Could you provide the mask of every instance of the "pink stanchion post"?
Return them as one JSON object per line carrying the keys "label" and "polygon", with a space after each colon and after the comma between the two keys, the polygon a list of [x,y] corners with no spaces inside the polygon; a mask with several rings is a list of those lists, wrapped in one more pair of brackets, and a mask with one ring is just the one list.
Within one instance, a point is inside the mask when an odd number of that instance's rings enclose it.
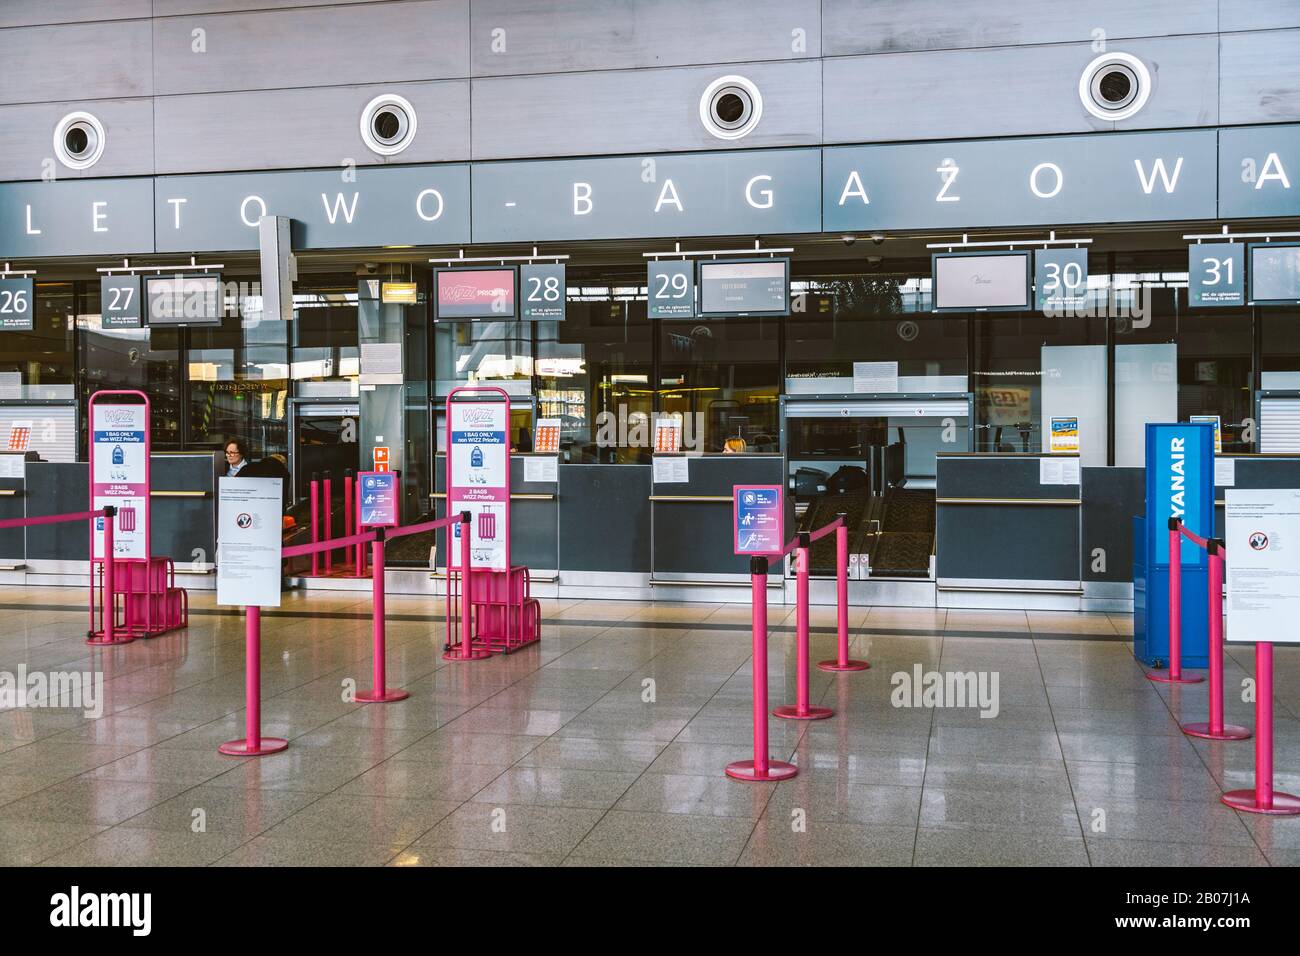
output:
{"label": "pink stanchion post", "polygon": [[260,690],[260,606],[246,606],[246,738],[222,743],[218,748],[220,753],[233,756],[261,756],[285,750],[289,744],[286,739],[261,736]]}
{"label": "pink stanchion post", "polygon": [[[465,510],[461,513],[460,528],[460,621],[461,639],[459,648],[446,651],[443,655],[444,659],[454,661],[470,661],[486,659],[491,656],[491,652],[485,649],[473,649],[471,602],[472,595],[471,586],[471,513]],[[448,560],[448,600],[450,600],[451,568]],[[450,538],[450,525],[448,532]]]}
{"label": "pink stanchion post", "polygon": [[1237,740],[1250,738],[1251,733],[1246,727],[1224,724],[1223,654],[1224,650],[1222,594],[1224,577],[1223,543],[1216,539],[1208,539],[1206,547],[1208,560],[1209,674],[1209,721],[1184,724],[1182,729],[1187,735],[1214,740]]}
{"label": "pink stanchion post", "polygon": [[849,550],[847,519],[847,514],[842,513],[837,517],[840,522],[835,531],[836,547],[837,636],[837,659],[818,662],[818,666],[820,670],[839,672],[849,672],[869,669],[870,665],[865,661],[848,659],[848,576]]}
{"label": "pink stanchion post", "polygon": [[796,776],[798,771],[794,764],[770,760],[768,735],[767,634],[766,592],[768,573],[768,558],[755,555],[750,559],[752,623],[753,759],[729,763],[725,769],[726,776],[739,780],[751,782],[783,780]]}
{"label": "pink stanchion post", "polygon": [[[324,540],[329,541],[333,538],[332,531],[332,480],[329,472],[326,472],[323,480],[322,489],[323,503],[322,507],[324,531]],[[329,549],[324,552],[324,572],[328,577],[332,572],[334,549]]]}
{"label": "pink stanchion post", "polygon": [[116,518],[116,506],[104,506],[103,511],[104,530],[103,539],[103,566],[102,577],[103,583],[101,607],[102,638],[96,639],[93,630],[85,644],[93,646],[109,646],[130,643],[134,638],[127,633],[121,636],[115,635],[115,614],[116,608],[114,542],[114,526]]}
{"label": "pink stanchion post", "polygon": [[1181,519],[1171,517],[1168,522],[1169,576],[1169,606],[1168,610],[1169,624],[1169,663],[1167,672],[1147,672],[1146,677],[1153,682],[1179,684],[1201,683],[1205,678],[1196,675],[1186,676],[1182,674],[1181,654]]}
{"label": "pink stanchion post", "polygon": [[372,667],[372,690],[356,692],[355,699],[360,702],[393,702],[403,700],[410,696],[406,690],[386,688],[386,670],[384,572],[385,565],[384,548],[385,536],[384,527],[374,528],[375,538],[371,545],[372,549],[373,658]]}
{"label": "pink stanchion post", "polygon": [[[319,513],[319,481],[314,474],[309,485],[310,511],[310,538],[313,545],[320,540]],[[318,551],[311,554],[311,576],[318,576],[320,568]]]}
{"label": "pink stanchion post", "polygon": [[815,720],[830,718],[834,712],[829,708],[809,705],[809,589],[810,537],[808,532],[800,532],[796,551],[796,595],[797,599],[796,656],[796,705],[780,705],[772,711],[773,715],[782,719]]}
{"label": "pink stanchion post", "polygon": [[[352,508],[353,496],[353,478],[350,470],[344,475],[343,497],[344,537],[351,537],[354,529]],[[343,560],[345,566],[348,561],[349,548],[343,547]]]}
{"label": "pink stanchion post", "polygon": [[1300,814],[1300,798],[1287,793],[1278,792],[1273,789],[1273,648],[1270,642],[1257,642],[1256,647],[1256,683],[1255,788],[1225,792],[1220,799],[1224,804],[1240,811],[1279,816]]}

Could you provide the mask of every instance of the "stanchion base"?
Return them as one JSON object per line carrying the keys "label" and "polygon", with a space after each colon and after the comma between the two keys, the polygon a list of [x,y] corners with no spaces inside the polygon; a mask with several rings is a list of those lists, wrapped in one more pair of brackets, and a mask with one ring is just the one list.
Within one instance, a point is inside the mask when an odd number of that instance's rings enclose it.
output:
{"label": "stanchion base", "polygon": [[288,741],[282,738],[262,737],[254,748],[249,748],[247,739],[241,739],[224,743],[217,748],[220,754],[235,756],[261,756],[285,750],[288,746]]}
{"label": "stanchion base", "polygon": [[812,706],[802,713],[796,705],[782,705],[772,711],[773,716],[784,719],[805,720],[820,720],[834,716],[834,712],[831,708]]}
{"label": "stanchion base", "polygon": [[389,689],[381,693],[373,690],[357,691],[354,699],[358,702],[394,702],[409,698],[409,693],[403,690]]}
{"label": "stanchion base", "polygon": [[756,772],[753,759],[730,763],[725,769],[725,774],[732,779],[748,782],[778,781],[788,779],[797,775],[798,769],[795,765],[781,761],[769,760],[767,770],[762,773]]}
{"label": "stanchion base", "polygon": [[1221,799],[1224,804],[1239,811],[1271,815],[1300,815],[1300,798],[1290,794],[1278,792],[1273,793],[1271,807],[1263,808],[1257,804],[1255,791],[1242,789],[1223,793]]}
{"label": "stanchion base", "polygon": [[115,637],[111,640],[107,640],[88,638],[84,643],[88,646],[94,647],[99,646],[104,647],[124,645],[133,642],[135,638],[132,636]]}
{"label": "stanchion base", "polygon": [[1145,675],[1149,681],[1171,684],[1197,684],[1205,681],[1205,677],[1197,675],[1184,675],[1177,678],[1172,677],[1166,672],[1161,673],[1157,672],[1149,672]]}
{"label": "stanchion base", "polygon": [[862,671],[870,668],[870,664],[865,661],[848,659],[844,664],[840,664],[838,660],[833,659],[819,662],[816,666],[823,671],[844,672]]}
{"label": "stanchion base", "polygon": [[449,661],[474,661],[486,659],[492,656],[491,652],[485,650],[473,649],[468,657],[462,656],[459,650],[448,650],[443,653],[442,659]]}
{"label": "stanchion base", "polygon": [[1195,722],[1183,725],[1182,729],[1185,734],[1203,739],[1218,740],[1241,740],[1251,738],[1252,732],[1248,729],[1240,726],[1225,724],[1218,733],[1211,732],[1209,722]]}

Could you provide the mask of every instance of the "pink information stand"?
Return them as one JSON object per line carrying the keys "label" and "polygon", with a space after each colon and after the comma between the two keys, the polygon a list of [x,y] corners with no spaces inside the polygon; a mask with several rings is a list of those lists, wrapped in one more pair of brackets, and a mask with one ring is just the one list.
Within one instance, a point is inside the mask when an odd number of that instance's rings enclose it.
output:
{"label": "pink information stand", "polygon": [[[135,390],[99,390],[89,398],[87,409],[91,432],[89,446],[90,504],[93,511],[113,506],[116,517],[93,521],[90,533],[90,629],[87,643],[103,644],[107,635],[102,616],[107,615],[113,619],[112,635],[116,641],[153,637],[188,624],[188,596],[186,590],[176,586],[172,559],[150,555],[151,513],[151,404],[145,393]],[[115,547],[114,578],[108,591],[114,598],[106,603],[104,546]],[[120,396],[133,396],[138,402],[112,403],[104,400]],[[115,529],[104,527],[109,520],[115,520]]]}

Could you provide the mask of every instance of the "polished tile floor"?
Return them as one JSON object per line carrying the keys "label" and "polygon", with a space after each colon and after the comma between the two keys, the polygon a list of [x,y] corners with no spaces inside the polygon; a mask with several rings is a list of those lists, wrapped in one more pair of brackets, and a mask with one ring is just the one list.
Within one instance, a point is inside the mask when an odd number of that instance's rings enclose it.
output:
{"label": "polished tile floor", "polygon": [[[103,672],[104,716],[89,720],[77,709],[0,710],[0,863],[10,865],[736,865],[1283,865],[1300,863],[1300,819],[1261,819],[1222,807],[1219,792],[1253,784],[1253,744],[1196,741],[1179,733],[1178,721],[1205,718],[1206,687],[1153,685],[1131,658],[1127,615],[857,608],[851,613],[852,654],[873,662],[868,672],[838,675],[812,670],[811,699],[837,710],[834,718],[809,724],[770,720],[772,757],[793,760],[801,774],[781,784],[744,784],[723,776],[726,763],[751,756],[748,607],[548,600],[543,643],[509,657],[468,664],[442,662],[441,603],[423,598],[389,597],[389,683],[411,691],[402,704],[356,704],[344,699],[347,686],[369,687],[369,599],[360,594],[290,592],[263,620],[263,730],[292,741],[286,752],[252,760],[220,756],[217,744],[243,735],[243,622],[198,591],[188,631],[113,649],[86,649],[83,591],[0,588],[0,672]],[[895,675],[911,676],[921,670],[997,675],[997,716],[985,718],[976,707],[894,707]],[[1300,793],[1300,649],[1277,651],[1276,786]],[[794,699],[793,611],[772,607],[769,680],[772,705]],[[1251,648],[1231,647],[1226,678],[1230,721],[1254,724],[1241,687],[1254,668]],[[812,660],[834,655],[834,609],[816,608]]]}

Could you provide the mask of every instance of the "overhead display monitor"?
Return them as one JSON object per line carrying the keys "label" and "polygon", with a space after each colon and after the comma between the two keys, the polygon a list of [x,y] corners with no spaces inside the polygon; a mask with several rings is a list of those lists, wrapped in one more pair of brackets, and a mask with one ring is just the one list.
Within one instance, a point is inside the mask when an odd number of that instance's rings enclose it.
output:
{"label": "overhead display monitor", "polygon": [[180,274],[150,276],[145,280],[148,309],[148,325],[153,326],[219,326],[223,320],[224,302],[221,275],[216,273]]}
{"label": "overhead display monitor", "polygon": [[750,258],[752,259],[702,260],[698,263],[699,313],[701,317],[716,316],[789,315],[789,260],[782,258]]}
{"label": "overhead display monitor", "polygon": [[1025,311],[1031,308],[1030,288],[1032,271],[1031,253],[1026,250],[1018,251],[937,253],[932,256],[933,311]]}
{"label": "overhead display monitor", "polygon": [[516,283],[516,268],[497,266],[485,268],[456,267],[435,270],[435,318],[441,320],[459,320],[490,319],[511,320],[517,318]]}
{"label": "overhead display monitor", "polygon": [[1264,305],[1291,305],[1300,304],[1300,242],[1251,244],[1249,248],[1249,297],[1251,304]]}

